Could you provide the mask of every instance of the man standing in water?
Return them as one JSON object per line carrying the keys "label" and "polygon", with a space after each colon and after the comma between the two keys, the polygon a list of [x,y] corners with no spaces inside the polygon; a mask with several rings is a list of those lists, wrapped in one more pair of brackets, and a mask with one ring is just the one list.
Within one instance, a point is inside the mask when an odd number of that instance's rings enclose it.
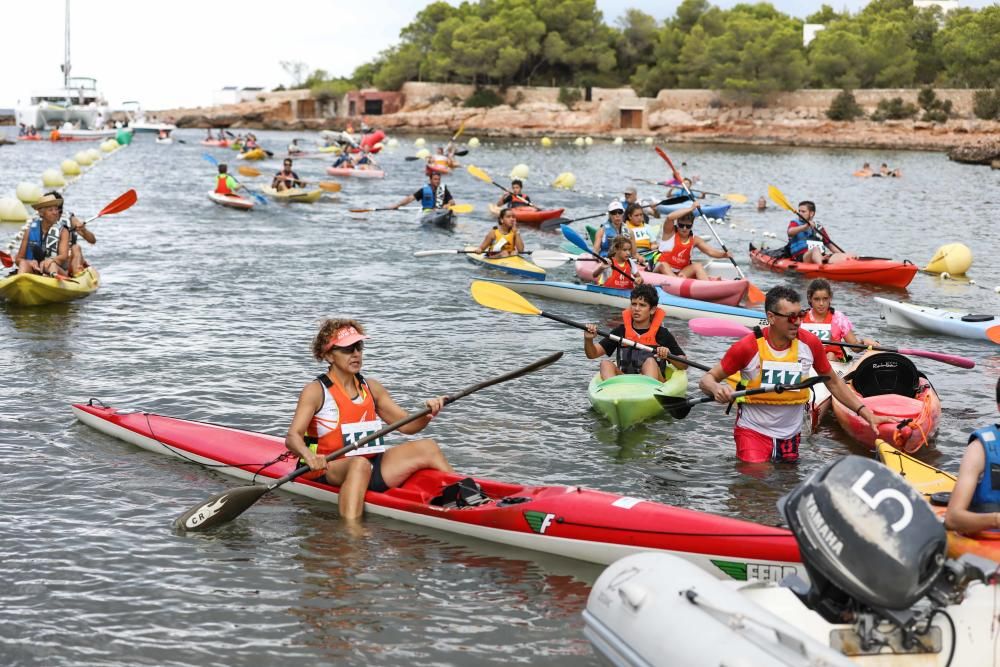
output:
{"label": "man standing in water", "polygon": [[[738,371],[746,388],[751,389],[767,384],[796,384],[815,374],[823,376],[830,392],[836,399],[865,419],[877,434],[878,423],[894,422],[893,418],[876,416],[832,369],[821,342],[816,336],[800,327],[802,316],[801,299],[795,291],[785,286],[777,286],[766,292],[765,305],[769,326],[763,329],[758,328],[731,346],[721,361],[702,377],[699,386],[704,393],[725,404],[731,403],[734,391],[724,380]],[[734,432],[738,458],[745,462],[797,462],[805,407],[812,392],[808,389],[760,394],[743,398],[739,404]]]}

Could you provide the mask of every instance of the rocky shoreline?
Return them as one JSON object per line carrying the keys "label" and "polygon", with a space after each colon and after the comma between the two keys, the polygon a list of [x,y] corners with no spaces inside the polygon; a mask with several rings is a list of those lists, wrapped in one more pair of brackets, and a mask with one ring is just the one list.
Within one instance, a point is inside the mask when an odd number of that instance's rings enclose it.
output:
{"label": "rocky shoreline", "polygon": [[[641,139],[647,137],[668,141],[766,146],[862,148],[947,152],[951,159],[965,163],[1000,165],[1000,122],[955,118],[943,124],[911,120],[834,122],[826,119],[823,110],[811,107],[787,109],[738,107],[683,110],[664,107],[648,114],[647,129],[618,129],[617,118],[598,103],[580,103],[571,110],[558,103],[536,102],[514,106],[503,105],[486,109],[466,108],[447,100],[405,108],[396,114],[366,117],[366,121],[391,133],[404,134],[436,133],[449,134],[464,122],[466,135],[497,137],[579,137]],[[157,111],[156,118],[175,122],[179,127],[288,130],[341,130],[350,122],[346,118],[294,119],[279,105],[256,102],[208,108]]]}

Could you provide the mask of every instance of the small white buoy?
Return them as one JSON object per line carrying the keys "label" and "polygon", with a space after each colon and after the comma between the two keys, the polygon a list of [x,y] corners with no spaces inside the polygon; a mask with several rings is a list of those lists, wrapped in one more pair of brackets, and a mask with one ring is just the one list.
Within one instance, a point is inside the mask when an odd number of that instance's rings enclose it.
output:
{"label": "small white buoy", "polygon": [[528,178],[530,172],[530,168],[526,164],[520,163],[513,167],[510,173],[510,178],[524,180]]}
{"label": "small white buoy", "polygon": [[388,139],[387,143],[387,147],[392,148],[393,148],[397,147],[399,143],[397,138],[393,137]]}
{"label": "small white buoy", "polygon": [[546,136],[541,138],[540,142],[542,146],[547,148],[552,146],[552,140],[548,137]]}
{"label": "small white buoy", "polygon": [[977,284],[975,280],[973,279],[971,279],[968,281],[970,285],[975,285]]}
{"label": "small white buoy", "polygon": [[60,171],[55,169],[48,169],[43,172],[41,177],[43,185],[46,187],[53,188],[62,187],[66,185],[66,181]]}
{"label": "small white buoy", "polygon": [[593,140],[590,136],[586,136],[584,140],[585,145],[589,146],[593,144]]}
{"label": "small white buoy", "polygon": [[77,163],[82,166],[89,166],[92,161],[88,152],[86,151],[79,151],[73,156],[73,160]]}
{"label": "small white buoy", "polygon": [[28,182],[21,182],[16,188],[15,194],[21,202],[29,204],[36,202],[42,197],[42,189],[36,184]]}
{"label": "small white buoy", "polygon": [[476,137],[471,137],[467,142],[468,147],[472,148],[476,148],[480,146],[480,140]]}
{"label": "small white buoy", "polygon": [[755,234],[756,232],[756,230],[755,229],[751,229],[750,232],[751,234]]}
{"label": "small white buoy", "polygon": [[999,285],[995,287],[994,290],[996,293],[1000,294],[1000,285]]}
{"label": "small white buoy", "polygon": [[736,227],[735,223],[731,223],[730,226],[731,229],[736,229]]}
{"label": "small white buoy", "polygon": [[80,166],[75,160],[67,159],[62,162],[60,166],[63,174],[68,175],[78,175],[82,172]]}
{"label": "small white buoy", "polygon": [[649,145],[653,144],[653,138],[651,137],[646,137],[644,140],[645,145]]}
{"label": "small white buoy", "polygon": [[424,138],[420,137],[418,137],[414,142],[414,146],[418,148],[425,146],[426,142]]}
{"label": "small white buoy", "polygon": [[421,159],[425,159],[430,156],[430,152],[427,148],[422,148],[416,152],[415,157]]}
{"label": "small white buoy", "polygon": [[945,280],[950,279],[951,276],[949,272],[945,271],[940,273],[940,278],[941,280]]}
{"label": "small white buoy", "polygon": [[577,137],[574,141],[574,145],[577,146],[585,146],[583,137]]}
{"label": "small white buoy", "polygon": [[625,142],[624,141],[622,137],[615,137],[613,141],[614,146],[615,145],[621,145]]}

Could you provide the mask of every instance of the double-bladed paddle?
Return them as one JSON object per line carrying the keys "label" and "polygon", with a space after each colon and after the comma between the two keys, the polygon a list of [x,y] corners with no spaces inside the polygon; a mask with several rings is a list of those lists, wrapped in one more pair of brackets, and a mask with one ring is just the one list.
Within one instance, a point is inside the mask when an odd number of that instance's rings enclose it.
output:
{"label": "double-bladed paddle", "polygon": [[[719,197],[733,203],[745,203],[749,200],[747,196],[739,193],[719,193],[709,192],[701,190],[691,192],[699,192],[708,195]],[[667,187],[675,187],[673,184],[662,181],[656,181],[649,179],[632,177],[630,180],[655,185]],[[682,201],[689,201],[689,197],[684,197]]]}
{"label": "double-bladed paddle", "polygon": [[[675,397],[662,394],[654,394],[655,398],[667,412],[677,419],[685,419],[693,406],[715,401],[714,396],[705,396],[693,399],[686,399],[682,397]],[[794,384],[766,384],[756,388],[733,392],[732,397],[734,399],[746,396],[768,393],[781,393],[809,388],[821,382],[825,382],[827,378],[823,376],[815,376]]]}
{"label": "double-bladed paddle", "polygon": [[[474,205],[470,204],[453,204],[455,205],[444,207],[449,209],[454,213],[460,214],[469,213],[474,210]],[[384,208],[355,208],[349,209],[349,212],[356,213],[364,213],[385,211],[400,210],[392,207],[386,207]],[[408,208],[404,210],[413,210]]]}
{"label": "double-bladed paddle", "polygon": [[[266,205],[268,202],[264,196],[246,186],[243,186],[256,202]],[[207,153],[203,153],[202,158],[217,167],[220,163],[215,157]],[[237,181],[236,181],[240,185],[244,185]]]}
{"label": "double-bladed paddle", "polygon": [[[684,182],[681,174],[665,151],[659,147],[655,147],[655,150],[660,157],[667,162],[675,178],[688,196],[691,201],[696,201],[690,190]],[[760,303],[764,301],[765,297],[764,293],[756,286],[748,280],[748,297],[751,302]],[[717,241],[724,251],[728,253],[728,249],[699,206],[696,210]],[[733,257],[730,254],[729,259],[742,280],[747,278],[740,268]]]}
{"label": "double-bladed paddle", "polygon": [[[175,529],[182,532],[197,532],[210,529],[234,519],[245,511],[264,495],[310,471],[309,465],[301,465],[291,472],[269,484],[244,486],[223,492],[190,509],[177,518],[174,523]],[[556,352],[521,368],[465,388],[454,394],[444,397],[445,406],[479,390],[523,376],[555,363],[562,356],[563,352]],[[431,409],[425,408],[393,423],[370,435],[326,455],[327,462],[343,456],[404,426],[429,414]]]}
{"label": "double-bladed paddle", "polygon": [[[827,341],[822,341],[824,345],[832,345],[844,348],[885,352],[891,352],[905,355],[925,358],[962,368],[970,369],[975,367],[975,362],[968,358],[956,355],[909,348],[898,348],[841,342]],[[738,323],[710,318],[693,318],[688,324],[692,332],[707,336],[740,337],[752,333],[750,329]]]}
{"label": "double-bladed paddle", "polygon": [[776,203],[783,208],[794,214],[803,222],[809,225],[819,232],[825,244],[835,251],[843,253],[843,249],[832,240],[824,227],[814,222],[809,221],[799,214],[797,208],[793,206],[787,198],[779,189],[772,185],[768,185],[768,191],[769,197]]}
{"label": "double-bladed paddle", "polygon": [[[298,182],[304,185],[310,185],[315,184],[321,189],[328,192],[340,192],[342,187],[340,183],[327,181],[311,181],[299,180]],[[252,167],[242,165],[238,167],[238,172],[243,176],[253,178],[262,176],[262,172]]]}
{"label": "double-bladed paddle", "polygon": [[480,180],[493,185],[502,190],[506,193],[519,202],[530,206],[534,206],[531,202],[524,198],[514,194],[507,188],[493,180],[486,171],[473,165],[467,166],[467,171],[472,175]]}
{"label": "double-bladed paddle", "polygon": [[[587,325],[553,313],[542,311],[522,296],[507,287],[483,281],[473,281],[470,287],[471,295],[477,303],[486,307],[511,313],[525,315],[540,316],[582,330],[587,331]],[[596,333],[616,341],[621,345],[632,347],[649,352],[656,352],[653,348],[637,342],[611,334],[610,332],[598,329]],[[686,358],[668,354],[667,358],[708,372],[711,368]]]}

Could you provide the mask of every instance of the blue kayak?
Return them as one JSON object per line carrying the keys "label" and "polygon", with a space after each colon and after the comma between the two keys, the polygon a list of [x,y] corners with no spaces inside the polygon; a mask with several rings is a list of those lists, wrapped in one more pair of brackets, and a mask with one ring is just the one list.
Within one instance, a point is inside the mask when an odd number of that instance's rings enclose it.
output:
{"label": "blue kayak", "polygon": [[[501,285],[522,294],[529,294],[558,300],[591,305],[603,305],[626,309],[630,303],[630,291],[610,288],[591,284],[581,284],[541,280],[524,281],[489,278],[481,278],[480,280]],[[721,319],[740,323],[749,327],[767,325],[765,312],[734,306],[730,306],[672,295],[657,287],[660,308],[664,310],[668,317],[686,320],[703,317]]]}
{"label": "blue kayak", "polygon": [[[731,204],[716,204],[712,205],[702,205],[701,210],[707,218],[718,219],[724,219],[731,207]],[[688,208],[690,204],[682,203],[683,204],[661,205],[656,208],[662,214],[667,214],[671,212]]]}

